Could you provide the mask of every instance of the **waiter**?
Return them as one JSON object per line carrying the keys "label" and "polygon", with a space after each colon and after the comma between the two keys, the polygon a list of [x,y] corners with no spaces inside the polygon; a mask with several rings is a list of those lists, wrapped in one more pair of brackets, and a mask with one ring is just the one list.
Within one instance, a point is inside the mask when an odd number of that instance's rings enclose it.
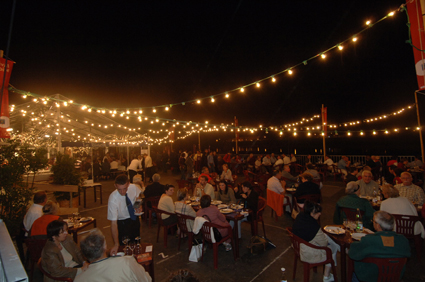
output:
{"label": "waiter", "polygon": [[116,189],[111,194],[108,201],[108,214],[107,219],[111,221],[111,231],[114,245],[110,252],[111,256],[113,256],[117,253],[119,245],[124,245],[123,240],[123,236],[128,236],[130,240],[134,240],[135,238],[140,236],[140,224],[139,217],[134,214],[140,213],[142,208],[134,210],[133,205],[141,192],[137,185],[130,184],[127,175],[121,174],[116,177],[114,185]]}

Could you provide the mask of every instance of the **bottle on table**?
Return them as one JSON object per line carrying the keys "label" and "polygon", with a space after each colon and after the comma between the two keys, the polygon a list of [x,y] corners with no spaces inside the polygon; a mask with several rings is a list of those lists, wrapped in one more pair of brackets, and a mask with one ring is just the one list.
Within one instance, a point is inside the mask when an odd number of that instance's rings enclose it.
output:
{"label": "bottle on table", "polygon": [[287,282],[286,274],[285,273],[286,269],[285,268],[281,268],[282,274],[281,272],[281,277],[280,282]]}
{"label": "bottle on table", "polygon": [[358,209],[357,207],[356,220],[356,232],[361,233],[359,232],[363,232],[363,224],[362,217],[360,211],[359,207]]}

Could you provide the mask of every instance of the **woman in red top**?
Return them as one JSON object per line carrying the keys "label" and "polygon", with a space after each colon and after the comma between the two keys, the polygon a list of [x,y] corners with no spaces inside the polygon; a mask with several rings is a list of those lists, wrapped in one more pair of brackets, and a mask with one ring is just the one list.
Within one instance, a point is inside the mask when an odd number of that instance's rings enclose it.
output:
{"label": "woman in red top", "polygon": [[34,222],[31,228],[30,233],[31,236],[40,235],[47,235],[47,227],[49,223],[60,218],[57,214],[58,212],[58,204],[54,202],[49,200],[43,207],[43,216],[42,216],[36,220]]}

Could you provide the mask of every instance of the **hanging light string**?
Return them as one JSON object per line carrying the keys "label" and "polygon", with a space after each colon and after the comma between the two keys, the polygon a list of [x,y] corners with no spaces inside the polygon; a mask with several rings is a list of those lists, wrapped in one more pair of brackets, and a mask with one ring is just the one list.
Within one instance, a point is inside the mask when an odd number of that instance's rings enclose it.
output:
{"label": "hanging light string", "polygon": [[[210,102],[214,103],[217,97],[224,96],[225,98],[229,98],[231,93],[236,92],[245,92],[246,88],[253,86],[260,88],[262,82],[269,81],[276,82],[276,77],[288,73],[286,74],[292,75],[297,67],[305,65],[310,61],[320,57],[325,60],[327,53],[335,49],[342,51],[344,47],[344,44],[348,44],[350,42],[355,42],[358,40],[358,36],[372,27],[390,17],[394,16],[395,12],[404,10],[406,4],[402,4],[398,9],[389,13],[374,23],[370,21],[366,21],[366,27],[350,37],[319,53],[297,64],[287,68],[281,71],[261,79],[233,89],[209,96],[176,103],[164,104],[155,106],[143,107],[138,107],[118,108],[112,109],[97,107],[79,103],[72,101],[66,101],[52,97],[51,99],[62,103],[65,102],[84,108],[98,111],[102,113],[113,112],[117,114],[125,114],[128,112],[134,112],[143,113],[143,110],[150,110],[155,114],[159,108],[169,111],[173,106],[189,104],[191,103],[200,104],[205,100],[210,100]],[[43,96],[30,92],[17,89],[11,85],[8,89],[12,92],[20,94],[24,97],[29,96],[37,98],[43,97]]]}

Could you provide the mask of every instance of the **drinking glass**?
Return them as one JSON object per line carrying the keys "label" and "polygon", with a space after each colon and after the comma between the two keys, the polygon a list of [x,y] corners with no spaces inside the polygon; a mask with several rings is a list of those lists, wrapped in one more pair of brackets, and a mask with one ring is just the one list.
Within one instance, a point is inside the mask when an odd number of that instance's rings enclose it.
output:
{"label": "drinking glass", "polygon": [[347,218],[346,217],[343,221],[344,228],[347,230],[348,229],[348,225],[349,223]]}
{"label": "drinking glass", "polygon": [[137,243],[136,245],[133,254],[134,252],[134,256],[136,256],[142,253],[142,248],[140,242],[141,238],[140,237],[136,237],[135,239]]}
{"label": "drinking glass", "polygon": [[130,247],[133,256],[135,256],[134,250],[136,246],[136,242],[135,241],[131,241],[129,244],[129,249]]}
{"label": "drinking glass", "polygon": [[122,243],[126,245],[126,247],[124,249],[124,254],[126,255],[130,255],[130,249],[128,245],[128,244],[130,240],[128,236],[123,236]]}

